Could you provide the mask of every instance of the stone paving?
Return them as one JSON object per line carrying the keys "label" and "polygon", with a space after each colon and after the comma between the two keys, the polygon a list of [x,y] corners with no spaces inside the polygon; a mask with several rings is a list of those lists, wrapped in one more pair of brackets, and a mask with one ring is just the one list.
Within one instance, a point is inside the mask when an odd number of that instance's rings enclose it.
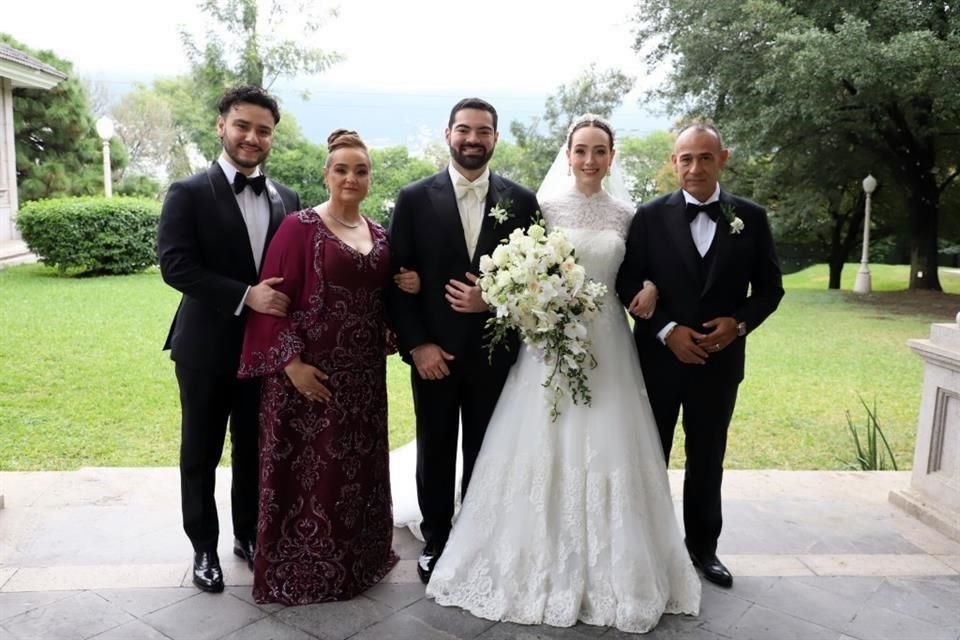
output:
{"label": "stone paving", "polygon": [[[254,604],[250,594],[251,575],[245,564],[231,554],[229,531],[222,536],[220,553],[228,586],[224,594],[201,594],[189,581],[191,549],[180,527],[177,469],[90,468],[71,472],[0,472],[0,494],[5,495],[6,508],[0,511],[0,640],[120,639],[225,640],[457,639],[506,640],[617,638],[634,637],[616,630],[582,625],[566,629],[491,622],[426,600],[414,568],[420,545],[407,530],[397,530],[394,546],[402,561],[384,582],[349,602],[295,607]],[[960,640],[960,545],[889,504],[888,492],[908,487],[909,473],[732,471],[725,478],[725,529],[719,553],[737,577],[731,591],[705,584],[700,616],[666,616],[648,637],[661,639]],[[229,471],[221,468],[217,485],[222,522],[229,523]],[[671,485],[678,500],[681,476],[671,470]]]}
{"label": "stone paving", "polygon": [[0,241],[0,268],[20,264],[24,264],[37,262],[37,256],[31,253],[25,243],[21,240],[9,240],[5,241]]}

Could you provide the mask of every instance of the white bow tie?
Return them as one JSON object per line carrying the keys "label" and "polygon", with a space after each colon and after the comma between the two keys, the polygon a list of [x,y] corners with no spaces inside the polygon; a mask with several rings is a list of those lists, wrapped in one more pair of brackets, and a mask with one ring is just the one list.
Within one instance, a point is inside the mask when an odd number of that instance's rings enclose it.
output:
{"label": "white bow tie", "polygon": [[462,200],[468,194],[472,192],[481,203],[484,200],[489,186],[488,179],[479,179],[472,183],[462,178],[458,177],[454,185],[456,195],[458,200]]}

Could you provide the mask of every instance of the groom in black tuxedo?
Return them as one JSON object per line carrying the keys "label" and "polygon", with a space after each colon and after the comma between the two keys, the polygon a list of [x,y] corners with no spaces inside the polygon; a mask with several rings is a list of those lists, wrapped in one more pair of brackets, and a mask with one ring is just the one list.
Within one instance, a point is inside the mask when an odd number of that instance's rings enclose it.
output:
{"label": "groom in black tuxedo", "polygon": [[258,87],[241,87],[227,92],[220,100],[217,128],[224,150],[208,170],[171,184],[163,205],[158,233],[159,262],[164,281],[183,294],[164,347],[170,349],[179,386],[182,413],[180,463],[183,526],[194,548],[193,583],[204,591],[219,592],[225,587],[217,551],[219,528],[214,492],[215,474],[222,452],[228,420],[230,424],[232,475],[231,498],[235,552],[253,568],[258,499],[258,429],[259,381],[236,379],[247,309],[283,316],[290,300],[272,287],[280,282],[278,277],[259,282],[259,268],[269,242],[286,213],[301,208],[297,193],[266,178],[259,168],[269,153],[280,114],[276,100]]}
{"label": "groom in black tuxedo", "polygon": [[[483,324],[492,316],[476,285],[480,256],[491,253],[514,229],[529,227],[538,208],[535,193],[487,170],[498,138],[496,109],[479,98],[467,98],[453,106],[445,134],[451,157],[450,166],[432,176],[402,188],[398,195],[390,226],[391,253],[395,272],[403,268],[418,271],[422,286],[419,295],[407,294],[392,286],[388,294],[388,312],[397,336],[400,354],[411,367],[411,376],[416,419],[418,500],[422,515],[421,532],[427,542],[418,563],[419,577],[426,584],[449,535],[454,508],[458,422],[462,427],[463,469],[460,492],[465,493],[487,426],[509,370],[517,356],[519,344],[516,339],[488,357]],[[509,217],[500,223],[488,214],[497,204],[508,211]]]}
{"label": "groom in black tuxedo", "polygon": [[682,406],[686,457],[683,498],[686,544],[693,561],[708,580],[725,587],[732,587],[732,575],[715,555],[722,524],[721,489],[727,434],[744,368],[746,336],[758,327],[777,307],[783,295],[782,277],[766,213],[756,204],[721,190],[717,179],[729,155],[716,128],[699,122],[680,130],[671,160],[682,189],[640,206],[628,232],[626,255],[617,277],[617,293],[628,309],[647,278],[657,285],[660,294],[654,313],[635,318],[634,334],[648,393],[668,463],[679,412]]}

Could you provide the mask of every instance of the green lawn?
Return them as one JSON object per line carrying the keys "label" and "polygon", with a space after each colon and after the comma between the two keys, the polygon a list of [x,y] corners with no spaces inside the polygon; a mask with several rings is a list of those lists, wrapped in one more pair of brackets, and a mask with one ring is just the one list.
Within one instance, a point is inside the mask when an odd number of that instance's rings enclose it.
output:
{"label": "green lawn", "polygon": [[[62,278],[43,266],[31,265],[0,269],[0,328],[0,431],[3,435],[0,470],[70,469],[85,466],[175,466],[179,439],[179,408],[171,361],[160,349],[179,296],[163,284],[157,271],[126,277]],[[840,469],[850,450],[844,411],[862,419],[857,393],[877,402],[880,419],[903,467],[910,467],[922,379],[922,362],[904,346],[909,337],[927,337],[929,322],[951,320],[942,309],[960,309],[960,296],[921,296],[924,305],[914,307],[897,292],[907,285],[906,267],[872,266],[875,293],[864,297],[849,293],[857,265],[847,265],[843,291],[826,291],[826,268],[815,267],[787,277],[788,291],[779,311],[750,338],[746,380],[742,386],[728,451],[729,468]],[[396,447],[412,438],[412,408],[407,367],[394,356],[389,362],[391,442]],[[941,273],[947,291],[960,291],[960,277]]]}

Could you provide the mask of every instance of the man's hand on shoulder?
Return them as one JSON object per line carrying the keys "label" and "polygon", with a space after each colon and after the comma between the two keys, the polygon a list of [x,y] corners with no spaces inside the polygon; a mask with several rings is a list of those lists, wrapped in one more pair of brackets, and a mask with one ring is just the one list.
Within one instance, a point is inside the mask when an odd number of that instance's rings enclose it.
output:
{"label": "man's hand on shoulder", "polygon": [[257,312],[278,317],[285,317],[290,301],[289,297],[284,293],[273,288],[284,280],[280,277],[272,277],[264,280],[250,288],[245,299],[246,305]]}

